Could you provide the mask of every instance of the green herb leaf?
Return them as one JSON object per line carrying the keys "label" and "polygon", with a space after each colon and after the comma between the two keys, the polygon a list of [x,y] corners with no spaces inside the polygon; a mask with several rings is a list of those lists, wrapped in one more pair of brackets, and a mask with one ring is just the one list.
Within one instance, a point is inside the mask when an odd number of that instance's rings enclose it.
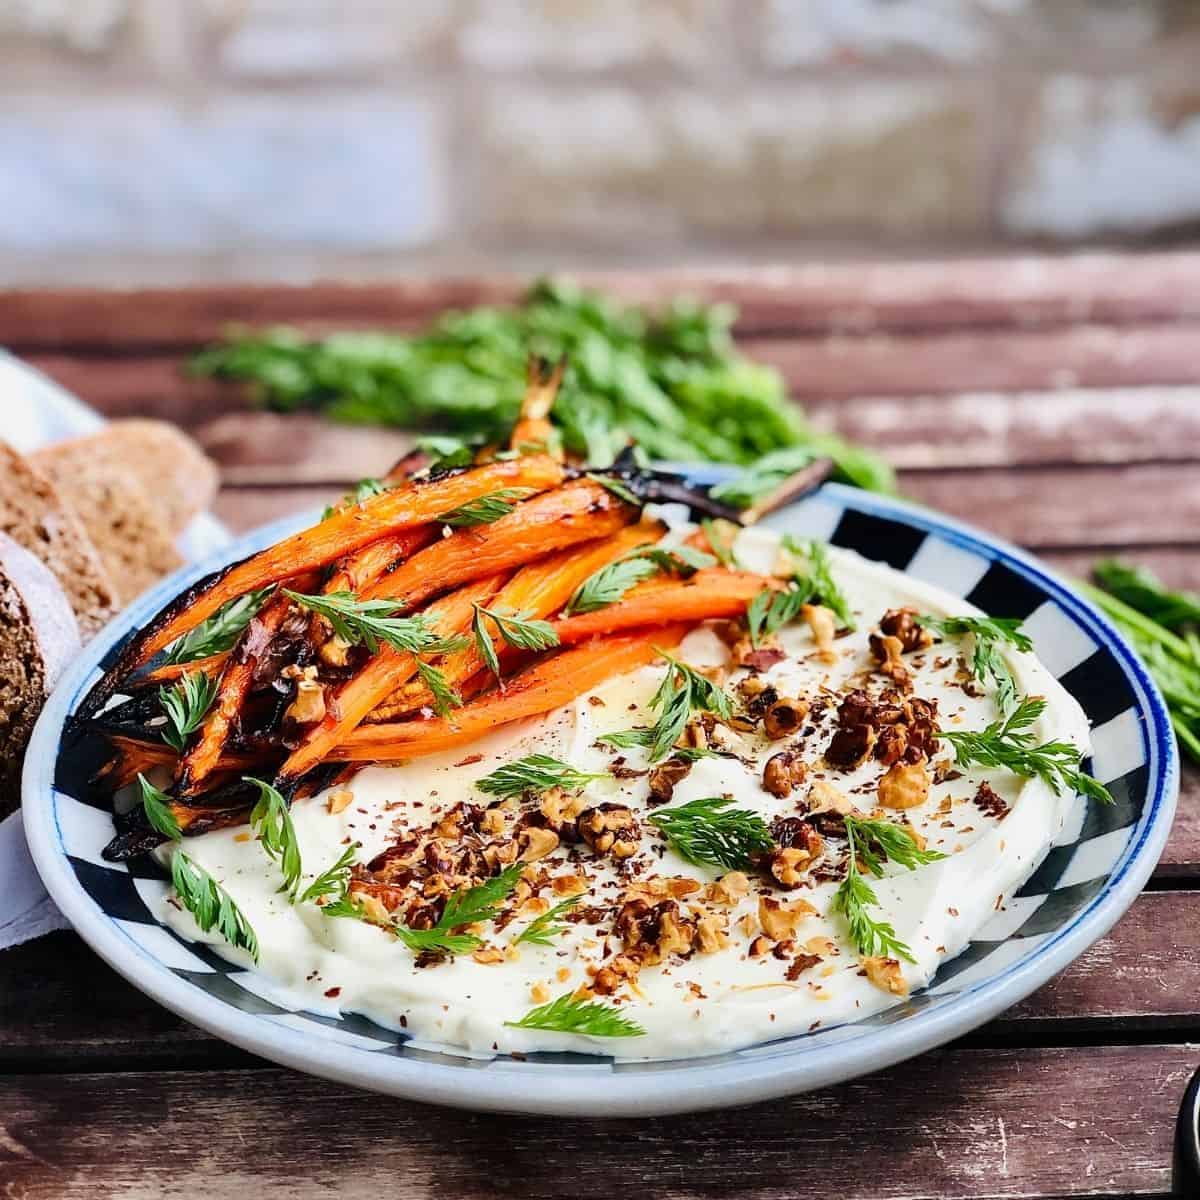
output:
{"label": "green herb leaf", "polygon": [[251,812],[249,822],[252,829],[257,835],[267,855],[279,865],[284,881],[279,891],[288,893],[289,902],[294,904],[302,873],[300,850],[288,804],[282,795],[270,784],[252,777],[244,777],[244,781],[259,788],[259,798]]}
{"label": "green herb leaf", "polygon": [[846,918],[851,939],[860,954],[866,957],[885,956],[915,961],[910,948],[898,938],[892,925],[872,917],[867,909],[878,906],[877,894],[860,873],[860,861],[875,877],[883,876],[883,857],[909,869],[946,857],[939,852],[922,850],[906,830],[885,820],[869,820],[846,816],[844,820],[848,844],[847,876],[835,894],[832,911],[842,913]]}
{"label": "green herb leaf", "polygon": [[340,591],[319,595],[304,595],[285,589],[284,593],[297,604],[323,617],[330,625],[336,635],[349,644],[364,644],[372,654],[377,652],[381,642],[403,652],[433,654],[450,652],[463,646],[461,639],[441,637],[429,627],[423,616],[399,617],[395,615],[405,607],[401,601],[390,599],[360,600],[353,592]]}
{"label": "green herb leaf", "polygon": [[569,928],[566,924],[559,922],[558,918],[578,904],[582,896],[572,896],[555,905],[529,923],[514,941],[514,946],[528,943],[553,947],[555,939]]}
{"label": "green herb leaf", "polygon": [[501,679],[498,659],[491,636],[484,622],[485,617],[493,621],[499,634],[507,644],[520,650],[539,651],[559,645],[559,638],[552,625],[548,621],[532,618],[529,614],[490,609],[476,602],[472,624],[476,643],[481,657],[498,680]]}
{"label": "green herb leaf", "polygon": [[1167,589],[1155,574],[1146,568],[1123,563],[1115,560],[1103,560],[1094,564],[1093,575],[1100,586],[1128,606],[1149,617],[1163,627],[1175,633],[1182,633],[1200,628],[1200,597],[1194,593]]}
{"label": "green herb leaf", "polygon": [[171,807],[171,798],[148,781],[140,772],[138,778],[142,803],[147,819],[151,827],[169,839],[178,840],[182,837],[182,831]]}
{"label": "green herb leaf", "polygon": [[686,545],[670,547],[649,545],[638,547],[596,571],[578,587],[565,608],[567,614],[584,613],[598,610],[618,601],[635,585],[660,572],[688,578],[698,570],[715,565],[716,559]]}
{"label": "green herb leaf", "polygon": [[171,664],[187,663],[231,649],[273,590],[274,584],[227,602],[211,617],[173,643],[166,653],[166,663]]}
{"label": "green herb leaf", "polygon": [[499,905],[515,889],[523,871],[523,864],[515,863],[481,885],[454,893],[448,898],[441,917],[432,929],[418,930],[399,925],[393,927],[396,936],[414,951],[437,951],[453,954],[466,953],[482,945],[481,939],[473,934],[453,934],[453,929],[492,920],[499,915]]}
{"label": "green herb leaf", "polygon": [[613,732],[597,738],[597,742],[617,748],[649,746],[651,762],[656,762],[672,753],[689,720],[694,713],[710,712],[725,720],[732,719],[733,713],[731,701],[723,690],[696,670],[660,651],[661,656],[668,662],[668,670],[650,702],[651,707],[660,711],[659,719],[652,728]]}
{"label": "green herb leaf", "polygon": [[416,443],[416,448],[430,458],[430,471],[441,471],[468,466],[473,462],[476,449],[483,444],[483,439],[469,440],[451,436],[439,435],[427,435],[418,439]]}
{"label": "green herb leaf", "polygon": [[748,868],[755,853],[772,849],[775,843],[763,819],[751,810],[728,808],[733,802],[733,797],[712,797],[658,810],[647,817],[647,821],[662,832],[671,848],[691,863],[720,867],[730,870]]}
{"label": "green herb leaf", "polygon": [[533,494],[529,488],[512,487],[497,490],[467,502],[436,517],[434,522],[457,528],[466,528],[495,522],[513,512],[518,502]]}
{"label": "green herb leaf", "polygon": [[924,613],[917,618],[920,623],[943,637],[969,635],[973,636],[972,675],[982,683],[992,682],[997,689],[997,703],[1002,716],[1013,712],[1018,700],[1016,682],[998,646],[1003,643],[1023,652],[1032,651],[1032,640],[1020,630],[1021,619],[961,616],[940,618]]}
{"label": "green herb leaf", "polygon": [[388,490],[391,485],[377,478],[365,478],[358,481],[351,491],[345,495],[337,505],[327,507],[323,513],[322,520],[326,519],[339,510],[359,504],[373,496]]}
{"label": "green herb leaf", "polygon": [[631,491],[627,485],[620,480],[612,476],[595,473],[587,473],[586,478],[600,485],[624,502],[638,508],[642,507],[643,502]]}
{"label": "green herb leaf", "polygon": [[807,564],[807,573],[797,572],[794,581],[798,590],[805,594],[805,602],[819,603],[832,611],[841,625],[852,630],[857,627],[848,601],[833,576],[831,563],[826,546],[818,540],[809,540],[802,545],[790,535],[785,535],[783,539],[784,548],[790,553],[801,557]]}
{"label": "green herb leaf", "polygon": [[578,1034],[596,1037],[633,1037],[645,1035],[645,1030],[635,1022],[619,1013],[615,1008],[600,1002],[578,999],[571,993],[567,993],[555,1000],[531,1010],[517,1022],[504,1022],[509,1027]]}
{"label": "green herb leaf", "polygon": [[193,671],[183,675],[173,687],[163,687],[159,689],[159,699],[168,722],[161,730],[161,738],[179,754],[185,753],[188,737],[201,726],[217,692],[218,680],[201,671]]}
{"label": "green herb leaf", "polygon": [[448,682],[443,671],[417,657],[416,662],[418,673],[430,691],[435,712],[442,717],[447,716],[454,708],[461,707],[463,703],[461,695]]}
{"label": "green herb leaf", "polygon": [[175,850],[171,864],[173,885],[180,902],[192,915],[201,930],[208,932],[215,928],[228,943],[244,950],[257,962],[259,955],[258,941],[252,927],[231,897],[205,870],[189,858],[180,850]]}
{"label": "green herb leaf", "polygon": [[609,777],[607,773],[590,773],[578,771],[567,763],[545,754],[533,754],[503,766],[478,781],[476,787],[486,794],[502,797],[517,797],[530,794],[539,794],[556,787],[569,791],[578,791],[589,783]]}
{"label": "green herb leaf", "polygon": [[751,644],[758,649],[763,638],[772,635],[784,626],[796,620],[807,598],[803,592],[794,588],[783,590],[766,588],[753,598],[747,610],[747,623]]}
{"label": "green herb leaf", "polygon": [[700,526],[712,553],[721,565],[729,569],[737,569],[739,565],[733,549],[733,537],[726,539],[722,534],[721,529],[713,519],[705,518],[700,521]]}
{"label": "green herb leaf", "polygon": [[939,730],[937,737],[950,743],[959,766],[977,765],[1007,770],[1023,778],[1037,778],[1047,784],[1057,796],[1065,787],[1105,804],[1113,804],[1113,797],[1101,783],[1079,769],[1083,756],[1080,750],[1069,742],[1051,741],[1036,745],[1028,730],[1040,717],[1046,706],[1044,699],[1026,697],[1009,714],[980,731],[955,731]]}
{"label": "green herb leaf", "polygon": [[[314,902],[329,897],[334,897],[331,903],[347,899],[352,867],[358,848],[358,843],[351,843],[327,870],[318,875],[299,897],[299,902]],[[322,905],[322,910],[327,912],[330,904]]]}

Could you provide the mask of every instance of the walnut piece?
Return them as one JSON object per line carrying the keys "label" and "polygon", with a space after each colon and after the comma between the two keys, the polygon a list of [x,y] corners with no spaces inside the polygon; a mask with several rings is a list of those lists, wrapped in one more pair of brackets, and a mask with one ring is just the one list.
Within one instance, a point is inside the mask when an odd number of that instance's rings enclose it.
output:
{"label": "walnut piece", "polygon": [[765,764],[763,774],[763,786],[766,791],[779,798],[784,798],[791,794],[795,787],[804,781],[808,769],[797,751],[781,751],[770,758]]}
{"label": "walnut piece", "polygon": [[810,813],[828,812],[832,811],[841,815],[849,815],[855,813],[855,807],[850,799],[840,789],[824,780],[817,780],[810,787],[807,798],[807,804]]}
{"label": "walnut piece", "polygon": [[787,903],[764,896],[759,898],[758,911],[759,923],[764,934],[776,941],[781,941],[794,935],[799,925],[807,918],[818,911],[813,905],[802,899]]}
{"label": "walnut piece", "polygon": [[776,740],[789,737],[798,732],[809,712],[809,703],[804,700],[781,696],[766,709],[763,718],[764,732],[769,739]]}
{"label": "walnut piece", "polygon": [[727,920],[714,914],[706,914],[696,921],[696,946],[700,953],[705,954],[715,953],[728,947],[730,943],[727,933]]}
{"label": "walnut piece", "polygon": [[925,649],[932,645],[934,640],[931,632],[916,621],[918,615],[917,610],[909,607],[886,611],[879,623],[880,632],[898,639],[904,652]]}
{"label": "walnut piece", "polygon": [[606,802],[583,812],[576,822],[581,837],[594,852],[601,855],[608,854],[617,859],[629,858],[637,852],[640,835],[640,827],[631,810],[624,806]]}
{"label": "walnut piece", "polygon": [[285,713],[285,719],[299,725],[311,725],[323,720],[327,712],[324,686],[317,681],[317,668],[311,665],[301,669],[293,664],[286,667],[282,673],[285,678],[294,679],[296,686],[296,694]]}
{"label": "walnut piece", "polygon": [[903,810],[923,804],[928,797],[931,781],[925,760],[921,759],[917,763],[895,762],[878,782],[878,799],[881,806],[892,809]]}
{"label": "walnut piece", "polygon": [[781,847],[772,851],[768,859],[768,869],[771,875],[779,885],[787,889],[792,889],[800,886],[808,869],[813,865],[814,857],[808,850],[800,847]]}
{"label": "walnut piece", "polygon": [[834,643],[837,626],[837,621],[835,613],[825,606],[805,604],[801,608],[801,614],[811,630],[820,661],[831,665],[837,662],[837,655],[834,649]]}
{"label": "walnut piece", "polygon": [[869,637],[869,645],[873,656],[878,664],[877,670],[882,674],[889,677],[902,689],[906,689],[910,686],[911,678],[909,671],[902,658],[903,645],[899,638],[889,635],[883,635],[872,633]]}
{"label": "walnut piece", "polygon": [[327,801],[328,812],[332,815],[337,815],[346,809],[354,801],[354,792],[343,788],[331,792]]}
{"label": "walnut piece", "polygon": [[897,996],[908,995],[908,986],[903,977],[899,961],[893,958],[869,957],[863,960],[863,966],[869,981],[882,990]]}
{"label": "walnut piece", "polygon": [[474,950],[472,954],[473,960],[484,965],[494,965],[505,961],[506,956],[504,950],[498,947],[488,946]]}
{"label": "walnut piece", "polygon": [[732,907],[749,894],[749,878],[741,871],[730,871],[717,880],[709,884],[705,890],[705,899],[711,903]]}
{"label": "walnut piece", "polygon": [[520,860],[524,862],[533,862],[543,858],[554,851],[559,845],[559,835],[552,830],[535,827],[528,827],[520,831],[518,839],[521,849]]}
{"label": "walnut piece", "polygon": [[686,759],[672,756],[651,770],[648,780],[650,795],[663,804],[672,799],[675,787],[691,771],[693,763]]}

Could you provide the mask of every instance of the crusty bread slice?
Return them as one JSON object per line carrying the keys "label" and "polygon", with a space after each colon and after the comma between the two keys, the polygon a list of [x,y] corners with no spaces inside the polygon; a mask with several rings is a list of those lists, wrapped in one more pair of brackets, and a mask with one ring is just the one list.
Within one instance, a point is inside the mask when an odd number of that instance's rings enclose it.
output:
{"label": "crusty bread slice", "polygon": [[66,596],[55,577],[41,561],[8,536],[0,532],[0,818],[19,805],[21,771],[28,740],[41,709],[66,664],[81,649],[78,625]]}
{"label": "crusty bread slice", "polygon": [[119,602],[124,606],[183,562],[167,524],[134,475],[128,472],[116,473],[104,459],[89,462],[84,455],[37,457],[37,463],[48,475],[79,518],[115,586]]}
{"label": "crusty bread slice", "polygon": [[47,566],[63,589],[76,616],[82,638],[86,641],[110,619],[116,608],[117,592],[77,516],[50,479],[10,446],[0,440],[0,532],[5,533]]}
{"label": "crusty bread slice", "polygon": [[195,515],[207,509],[215,498],[219,481],[216,467],[193,440],[169,423],[147,419],[129,419],[112,422],[99,432],[46,447],[31,455],[34,462],[57,477],[61,470],[108,471],[111,478],[133,476],[159,509],[173,535],[180,533]]}

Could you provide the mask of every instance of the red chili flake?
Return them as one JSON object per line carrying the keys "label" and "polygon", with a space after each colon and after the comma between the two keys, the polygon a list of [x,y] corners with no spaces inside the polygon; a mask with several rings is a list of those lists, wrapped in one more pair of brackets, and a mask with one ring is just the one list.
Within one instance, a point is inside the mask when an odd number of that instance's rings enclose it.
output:
{"label": "red chili flake", "polygon": [[482,753],[475,753],[454,764],[457,767],[463,767],[476,764],[484,760]]}
{"label": "red chili flake", "polygon": [[325,991],[324,995],[329,998],[335,998],[339,996],[341,992],[341,988],[336,986],[330,988]]}

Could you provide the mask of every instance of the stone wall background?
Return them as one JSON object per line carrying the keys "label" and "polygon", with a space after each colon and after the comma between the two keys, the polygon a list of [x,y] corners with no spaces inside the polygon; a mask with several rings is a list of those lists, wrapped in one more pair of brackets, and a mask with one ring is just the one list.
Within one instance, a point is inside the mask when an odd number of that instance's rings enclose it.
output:
{"label": "stone wall background", "polygon": [[1003,252],[1016,247],[1193,242],[1200,233],[1200,0],[164,0],[0,0],[0,284],[377,276],[403,271],[445,271]]}

